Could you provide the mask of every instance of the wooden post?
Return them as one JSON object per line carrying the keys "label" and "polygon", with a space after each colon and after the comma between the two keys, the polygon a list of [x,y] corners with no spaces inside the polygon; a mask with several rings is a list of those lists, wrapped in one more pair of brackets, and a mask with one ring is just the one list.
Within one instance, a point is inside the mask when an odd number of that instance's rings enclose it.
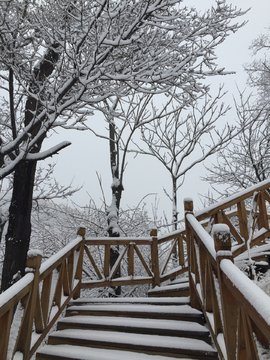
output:
{"label": "wooden post", "polygon": [[134,243],[130,243],[128,249],[128,275],[130,276],[134,276]]}
{"label": "wooden post", "polygon": [[12,325],[13,313],[13,308],[11,308],[1,317],[0,318],[0,330],[1,328],[0,335],[0,353],[4,360],[5,358],[6,360],[8,349],[9,342],[11,323]]}
{"label": "wooden post", "polygon": [[37,252],[31,251],[33,252],[28,252],[27,265],[27,272],[33,272],[34,276],[31,293],[30,292],[28,300],[26,304],[24,315],[19,332],[13,355],[18,351],[23,353],[23,360],[30,360],[30,352],[33,323],[34,318],[35,314],[37,301],[38,297],[39,286],[40,264],[41,266],[42,255]]}
{"label": "wooden post", "polygon": [[201,310],[201,308],[199,300],[197,296],[196,289],[195,290],[196,285],[193,280],[192,274],[193,272],[195,276],[195,271],[192,270],[196,268],[195,267],[193,263],[193,257],[192,255],[194,251],[193,252],[194,245],[192,233],[189,227],[188,222],[186,216],[188,214],[192,214],[193,216],[193,200],[189,198],[185,198],[184,201],[185,220],[186,234],[187,249],[188,259],[188,273],[189,277],[190,295],[190,303],[192,307]]}
{"label": "wooden post", "polygon": [[220,264],[223,259],[229,259],[233,262],[233,257],[231,251],[231,245],[230,232],[229,227],[225,224],[217,224],[213,226],[213,232],[215,247],[217,253],[216,257],[217,265],[217,269],[221,299],[222,312],[222,316],[224,325],[224,336],[228,360],[236,360],[237,334],[237,322],[239,314],[238,311],[238,304],[234,296],[228,289],[223,281],[223,274],[220,269]]}
{"label": "wooden post", "polygon": [[75,274],[75,279],[78,280],[79,280],[79,285],[76,291],[73,296],[73,299],[76,299],[80,297],[81,284],[82,280],[82,276],[83,262],[84,253],[85,235],[86,231],[85,227],[81,226],[78,230],[77,235],[78,235],[82,237],[82,242],[79,251],[79,256],[77,264],[77,266]]}
{"label": "wooden post", "polygon": [[159,267],[158,248],[157,229],[152,229],[150,233],[150,235],[152,238],[151,253],[152,271],[154,275],[153,283],[153,287],[158,286],[160,286],[160,280]]}
{"label": "wooden post", "polygon": [[239,221],[240,233],[243,238],[247,241],[249,237],[248,230],[247,217],[245,205],[244,199],[238,203],[237,204],[238,213]]}
{"label": "wooden post", "polygon": [[[265,200],[265,190],[259,193],[259,197],[258,201],[259,207],[258,226],[259,229],[263,228],[263,227],[269,230],[269,225],[268,221],[266,205]],[[265,238],[264,241],[262,242],[265,242]]]}

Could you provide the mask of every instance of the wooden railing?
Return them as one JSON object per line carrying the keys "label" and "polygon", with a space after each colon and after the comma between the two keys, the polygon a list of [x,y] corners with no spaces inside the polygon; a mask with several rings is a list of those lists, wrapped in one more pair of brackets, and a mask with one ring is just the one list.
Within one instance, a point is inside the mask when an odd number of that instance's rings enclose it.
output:
{"label": "wooden railing", "polygon": [[37,252],[29,252],[27,263],[27,274],[2,294],[0,296],[0,356],[1,360],[10,359],[18,359],[27,360],[31,358],[54,324],[66,306],[70,299],[79,297],[80,293],[83,258],[84,233],[82,228],[78,233],[79,236],[51,258],[41,265],[41,260],[42,256]]}
{"label": "wooden railing", "polygon": [[[210,234],[214,224],[221,223],[227,224],[230,230],[233,242],[232,251],[234,258],[247,250],[248,244],[250,244],[250,248],[264,243],[266,238],[270,237],[269,218],[268,210],[270,201],[270,196],[268,191],[270,188],[270,181],[269,179],[242,191],[234,195],[230,196],[219,202],[202,210],[195,213],[196,219],[202,223]],[[237,220],[234,222],[231,220],[233,219]]]}
{"label": "wooden railing", "polygon": [[[8,354],[10,359],[29,360],[57,320],[69,301],[80,296],[81,289],[103,287],[149,284],[154,287],[188,270],[190,285],[190,300],[193,307],[202,309],[219,353],[221,359],[259,359],[257,344],[269,348],[270,332],[269,298],[234,265],[233,261],[236,256],[246,250],[248,246],[261,245],[270,234],[268,222],[267,204],[270,200],[267,190],[270,186],[269,180],[230,198],[193,215],[193,201],[185,200],[185,213],[186,229],[158,237],[157,230],[152,230],[149,237],[139,238],[85,238],[85,228],[79,228],[78,237],[59,252],[41,265],[41,254],[31,252],[27,263],[28,273],[20,280],[0,296],[0,329],[6,329],[0,332],[0,350],[1,360],[6,360]],[[109,264],[111,246],[119,247],[119,257],[112,269]],[[232,223],[233,216],[238,218],[239,229]],[[114,278],[119,267],[121,268],[120,277]],[[230,236],[235,245],[231,248]],[[214,233],[215,243],[212,237]]]}
{"label": "wooden railing", "polygon": [[[184,257],[184,253],[185,231],[176,231],[168,235],[157,237],[157,230],[153,229],[150,234],[150,237],[141,238],[89,238],[85,240],[85,261],[88,260],[89,273],[92,275],[90,279],[84,276],[82,283],[82,288],[88,288],[135,285],[150,284],[154,287],[159,286],[163,282],[170,279],[187,270],[187,262]],[[110,250],[113,245],[119,247],[119,257],[111,270],[109,266]],[[177,254],[181,254],[178,258],[178,264],[175,264],[173,257],[175,248]],[[114,278],[119,266],[121,269],[121,277]],[[103,253],[103,258],[99,256]],[[170,270],[166,272],[170,266]]]}
{"label": "wooden railing", "polygon": [[[151,230],[151,237],[139,238],[91,238],[85,239],[85,228],[79,228],[78,237],[41,265],[42,256],[37,252],[29,252],[27,265],[28,273],[0,296],[0,329],[6,329],[0,332],[0,356],[1,360],[20,358],[24,360],[29,360],[42,342],[63,311],[70,300],[80,297],[80,289],[100,287],[106,287],[145,284],[150,284],[154,287],[186,270],[184,256],[180,256],[178,265],[166,272],[169,264],[174,262],[171,259],[175,246],[179,254],[184,254],[183,243],[185,238],[183,231],[176,232],[160,238],[157,237],[157,230]],[[119,246],[120,252],[118,259],[113,268],[109,268],[110,252],[111,246]],[[122,276],[115,279],[114,276],[120,265]],[[163,263],[161,271],[159,265],[161,259]],[[83,279],[82,274],[83,267],[86,267]],[[168,254],[163,255],[165,246]],[[86,274],[91,274],[91,278],[87,278]],[[142,274],[142,268],[146,275]]]}
{"label": "wooden railing", "polygon": [[190,299],[192,307],[202,310],[219,354],[220,359],[237,360],[253,360],[262,359],[270,344],[270,298],[235,265],[231,248],[230,229],[227,224],[214,224],[212,231],[213,237],[206,231],[193,214],[193,204],[191,200],[185,200],[185,213],[188,250],[188,269],[190,285]]}

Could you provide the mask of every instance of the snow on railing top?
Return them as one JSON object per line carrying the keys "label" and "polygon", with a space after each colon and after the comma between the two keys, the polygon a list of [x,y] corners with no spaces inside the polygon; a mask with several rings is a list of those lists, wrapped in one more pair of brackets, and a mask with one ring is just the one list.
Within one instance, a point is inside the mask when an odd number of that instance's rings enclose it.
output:
{"label": "snow on railing top", "polygon": [[25,291],[26,288],[30,285],[33,280],[34,276],[33,273],[28,273],[4,292],[0,295],[0,316],[1,314],[1,308],[10,301],[16,297],[18,297],[21,292]]}
{"label": "snow on railing top", "polygon": [[227,259],[223,259],[220,263],[220,267],[224,274],[228,277],[235,287],[237,289],[238,289],[251,306],[258,312],[262,319],[264,319],[270,327],[270,310],[269,312],[270,299],[268,295],[252,281],[235,265],[231,261]]}
{"label": "snow on railing top", "polygon": [[261,182],[248,188],[238,192],[214,204],[204,208],[202,210],[196,211],[194,215],[198,220],[202,220],[210,216],[220,209],[224,209],[233,205],[237,204],[241,199],[250,197],[253,195],[254,191],[263,190],[270,188],[270,179]]}
{"label": "snow on railing top", "polygon": [[70,251],[75,247],[80,244],[81,240],[82,242],[82,238],[83,237],[79,236],[78,237],[67,244],[64,248],[60,249],[57,253],[53,255],[41,265],[40,270],[40,276],[52,266],[56,266],[57,262],[61,261],[62,258]]}
{"label": "snow on railing top", "polygon": [[193,229],[196,233],[211,255],[214,260],[216,259],[216,253],[213,239],[201,225],[198,221],[194,216],[193,214],[187,214],[186,216],[188,221]]}

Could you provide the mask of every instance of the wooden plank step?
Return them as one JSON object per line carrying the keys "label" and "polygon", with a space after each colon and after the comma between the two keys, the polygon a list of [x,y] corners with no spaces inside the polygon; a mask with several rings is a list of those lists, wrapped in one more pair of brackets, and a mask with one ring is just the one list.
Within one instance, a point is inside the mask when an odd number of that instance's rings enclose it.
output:
{"label": "wooden plank step", "polygon": [[177,278],[171,281],[170,282],[168,285],[178,284],[185,283],[189,283],[189,278],[187,277],[180,277],[182,278]]}
{"label": "wooden plank step", "polygon": [[168,285],[159,287],[157,285],[155,288],[148,291],[148,297],[181,297],[181,296],[185,297],[189,296],[189,283],[184,282],[184,283]]}
{"label": "wooden plank step", "polygon": [[197,340],[186,338],[178,338],[166,336],[136,334],[136,336],[127,333],[119,335],[119,333],[107,331],[84,330],[78,329],[76,331],[67,329],[55,332],[49,336],[48,345],[70,345],[88,347],[88,346],[109,349],[113,349],[143,352],[149,354],[154,354],[168,356],[172,355],[177,358],[193,356],[193,358],[208,359],[217,359],[217,352],[212,347],[212,346],[201,340]]}
{"label": "wooden plank step", "polygon": [[151,319],[151,321],[146,321],[145,319],[137,318],[130,318],[116,317],[118,318],[103,316],[73,316],[61,319],[58,323],[57,330],[72,329],[87,329],[92,330],[115,331],[129,333],[143,334],[172,336],[185,337],[204,340],[210,344],[211,343],[210,332],[205,326],[195,322],[184,321]]}
{"label": "wooden plank step", "polygon": [[173,297],[151,298],[147,297],[121,298],[80,298],[75,300],[69,301],[71,302],[67,305],[70,306],[74,305],[95,304],[120,304],[118,303],[125,304],[141,304],[164,305],[179,305],[190,304],[190,297],[188,296],[186,297],[175,298]]}
{"label": "wooden plank step", "polygon": [[[68,345],[47,345],[38,352],[36,356],[36,360],[172,360],[176,357],[171,357],[155,355],[125,351],[103,349],[87,347],[83,347]],[[188,360],[186,357],[186,359],[182,358],[182,360]]]}
{"label": "wooden plank step", "polygon": [[80,315],[105,316],[131,317],[142,318],[167,319],[176,320],[195,321],[204,324],[204,318],[202,312],[199,311],[193,308],[189,305],[173,305],[169,306],[144,304],[140,305],[128,304],[104,304],[98,305],[78,305],[70,306],[66,311],[66,316]]}

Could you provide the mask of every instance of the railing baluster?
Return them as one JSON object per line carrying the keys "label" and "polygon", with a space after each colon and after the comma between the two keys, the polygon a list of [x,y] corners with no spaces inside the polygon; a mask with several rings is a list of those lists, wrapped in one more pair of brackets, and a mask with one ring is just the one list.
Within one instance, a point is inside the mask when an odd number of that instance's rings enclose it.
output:
{"label": "railing baluster", "polygon": [[237,335],[238,304],[235,298],[227,288],[223,281],[223,275],[221,271],[219,266],[220,262],[224,259],[230,259],[233,263],[233,259],[231,251],[231,244],[229,227],[225,224],[219,225],[213,225],[213,232],[215,247],[217,254],[216,258],[217,264],[217,269],[221,299],[222,311],[222,316],[224,325],[225,341],[228,359],[231,360],[236,360],[237,338],[236,333]]}
{"label": "railing baluster", "polygon": [[269,225],[267,215],[267,211],[265,201],[265,191],[261,191],[259,194],[258,205],[259,203],[259,210],[258,221],[258,225],[259,229],[263,228],[263,227],[269,230]]}
{"label": "railing baluster", "polygon": [[0,335],[0,353],[4,360],[5,358],[6,360],[8,348],[9,342],[10,331],[13,315],[13,308],[11,308],[1,317],[0,318],[0,330],[1,328]]}
{"label": "railing baluster", "polygon": [[130,243],[129,245],[128,252],[128,275],[130,276],[134,276],[134,243]]}
{"label": "railing baluster", "polygon": [[68,278],[69,292],[71,292],[73,288],[73,283],[74,267],[74,252],[72,252],[70,256],[68,258],[67,270],[68,274]]}
{"label": "railing baluster", "polygon": [[[73,299],[76,299],[80,297],[81,286],[82,280],[83,260],[84,255],[85,235],[86,231],[85,227],[83,227],[81,226],[76,234],[82,237],[82,239],[80,247],[78,250],[79,252],[79,256],[75,273],[74,278],[74,280],[78,280],[78,286],[76,291],[73,296]],[[75,256],[74,259],[75,261]]]}
{"label": "railing baluster", "polygon": [[39,253],[35,254],[28,256],[27,263],[27,268],[32,272],[34,272],[34,278],[32,286],[31,294],[26,308],[15,347],[13,357],[18,351],[23,353],[23,360],[30,360],[30,351],[31,341],[33,322],[35,314],[36,303],[37,299],[37,293],[39,290],[39,271],[42,257]]}
{"label": "railing baluster", "polygon": [[41,305],[43,317],[43,321],[45,327],[46,326],[48,321],[49,305],[51,290],[52,276],[52,272],[48,274],[44,280],[42,286],[41,301]]}
{"label": "railing baluster", "polygon": [[152,266],[152,270],[154,274],[154,276],[153,287],[158,286],[160,286],[160,280],[159,267],[158,248],[157,229],[152,229],[150,235],[151,236],[152,236],[151,255]]}
{"label": "railing baluster", "polygon": [[185,266],[184,249],[183,242],[183,238],[184,237],[180,236],[178,238],[178,253],[179,261],[179,265],[183,267]]}
{"label": "railing baluster", "polygon": [[247,217],[245,205],[244,199],[238,203],[237,204],[238,213],[240,232],[241,236],[246,240],[248,240],[249,235],[248,232],[247,221]]}
{"label": "railing baluster", "polygon": [[104,276],[106,280],[109,276],[110,272],[110,244],[106,244],[105,246],[104,263]]}
{"label": "railing baluster", "polygon": [[65,296],[68,296],[70,291],[69,286],[68,273],[66,259],[65,259],[62,264],[63,270],[62,269],[63,273],[63,292]]}

